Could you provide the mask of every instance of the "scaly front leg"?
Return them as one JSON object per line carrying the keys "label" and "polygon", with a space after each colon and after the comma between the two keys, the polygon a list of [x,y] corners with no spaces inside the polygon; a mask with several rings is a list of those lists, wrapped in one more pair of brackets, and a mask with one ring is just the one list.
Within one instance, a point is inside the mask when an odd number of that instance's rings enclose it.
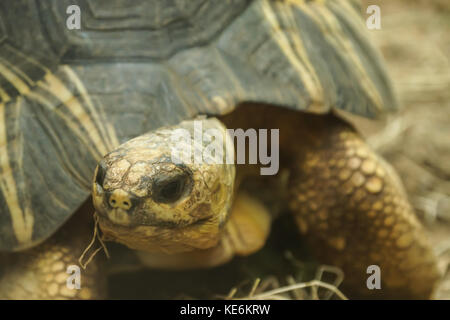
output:
{"label": "scaly front leg", "polygon": [[[314,138],[304,144],[300,160],[292,169],[290,204],[301,232],[306,235],[320,261],[341,267],[345,273],[344,291],[354,297],[397,298],[413,298],[417,299],[430,298],[439,276],[436,265],[436,261],[422,228],[411,207],[393,170],[369,148],[351,127],[331,115],[318,123],[305,123]],[[381,271],[381,290],[369,290],[366,284],[368,276],[367,268],[371,265],[378,265]]]}
{"label": "scaly front leg", "polygon": [[[101,299],[106,297],[106,275],[102,268],[103,261],[102,257],[97,257],[91,261],[85,270],[78,267],[78,260],[81,254],[88,244],[92,234],[93,226],[87,218],[91,212],[84,212],[85,208],[81,208],[68,223],[51,238],[35,248],[21,252],[4,254],[0,256],[2,268],[2,273],[0,277],[0,299]],[[80,270],[79,288],[76,287],[77,279],[68,277],[75,276],[76,269]],[[93,208],[87,205],[86,207]]]}

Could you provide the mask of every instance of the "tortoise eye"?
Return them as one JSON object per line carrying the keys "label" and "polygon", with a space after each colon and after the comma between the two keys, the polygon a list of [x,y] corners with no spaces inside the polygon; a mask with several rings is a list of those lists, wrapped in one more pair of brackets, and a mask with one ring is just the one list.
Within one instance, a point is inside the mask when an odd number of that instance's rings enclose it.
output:
{"label": "tortoise eye", "polygon": [[104,181],[106,174],[106,167],[103,162],[100,162],[98,166],[96,178],[95,176],[95,182],[101,186],[102,188],[103,186]]}
{"label": "tortoise eye", "polygon": [[189,177],[186,173],[182,173],[175,176],[174,177],[162,178],[155,180],[153,187],[153,197],[156,202],[165,203],[171,203],[175,202],[185,195],[189,186]]}

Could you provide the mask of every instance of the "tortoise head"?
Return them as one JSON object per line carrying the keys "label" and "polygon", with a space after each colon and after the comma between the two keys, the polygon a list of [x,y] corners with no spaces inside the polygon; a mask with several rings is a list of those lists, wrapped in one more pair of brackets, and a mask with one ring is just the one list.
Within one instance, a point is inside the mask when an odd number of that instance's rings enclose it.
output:
{"label": "tortoise head", "polygon": [[[175,127],[163,128],[143,135],[128,141],[104,157],[96,168],[93,184],[93,201],[99,220],[99,225],[105,239],[122,243],[133,249],[155,252],[165,252],[170,253],[209,248],[216,244],[230,208],[235,174],[234,165],[195,163],[188,161],[173,160],[174,151],[182,151],[188,143],[195,148],[194,140],[190,138],[182,143],[173,139],[175,130],[181,128],[191,133],[193,127],[189,121]],[[215,126],[219,125],[219,121],[212,121]],[[204,120],[206,124],[212,120]]]}

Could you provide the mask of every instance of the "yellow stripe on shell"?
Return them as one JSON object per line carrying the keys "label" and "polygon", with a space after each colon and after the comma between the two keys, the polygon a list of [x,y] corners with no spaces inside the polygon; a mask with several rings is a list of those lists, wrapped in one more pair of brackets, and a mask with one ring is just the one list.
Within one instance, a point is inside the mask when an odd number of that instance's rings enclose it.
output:
{"label": "yellow stripe on shell", "polygon": [[18,90],[20,94],[25,94],[29,92],[30,91],[30,87],[19,77],[10,69],[6,66],[4,64],[0,63],[0,74],[8,81]]}
{"label": "yellow stripe on shell", "polygon": [[[1,171],[0,182],[0,186],[9,210],[14,234],[19,243],[26,243],[31,241],[34,222],[34,217],[31,210],[26,204],[24,210],[20,204],[16,184],[9,158],[6,127],[5,106],[3,102],[0,106],[0,150],[3,149],[0,153],[0,165]],[[16,88],[20,94],[25,95],[31,90],[28,84],[9,68],[4,63],[0,63],[0,74]],[[10,97],[2,89],[0,93],[4,101],[9,101]],[[20,96],[16,101],[16,108],[20,108]]]}
{"label": "yellow stripe on shell", "polygon": [[[60,110],[56,110],[50,101],[36,91],[30,89],[36,84],[19,69],[0,58],[0,74],[16,88],[19,93],[51,109],[58,114],[87,147],[95,157],[99,158],[119,144],[114,130],[109,123],[104,129],[95,108],[88,96],[87,92],[78,77],[67,67],[63,67],[65,72],[76,85],[94,118],[94,122],[84,110],[80,102],[64,84],[64,83],[38,62],[20,53],[19,54],[23,57],[46,72],[43,81],[39,81],[37,85],[59,99],[79,122],[78,125]],[[10,96],[0,87],[0,96],[3,102],[0,106],[0,151],[0,167],[1,171],[0,182],[0,188],[5,198],[11,218],[13,231],[18,242],[23,243],[31,242],[34,222],[33,211],[27,206],[23,209],[20,204],[16,182],[13,173],[7,148],[8,143],[6,129],[5,102],[10,101]],[[107,139],[107,147],[102,141],[99,130]],[[83,126],[89,137],[81,132],[79,125]],[[20,96],[16,101],[16,108],[20,108]],[[18,168],[22,168],[21,159],[17,159]],[[83,181],[79,174],[76,179]],[[76,175],[77,171],[73,168],[72,172]]]}
{"label": "yellow stripe on shell", "polygon": [[322,32],[329,35],[327,38],[330,42],[337,52],[345,52],[344,58],[348,58],[350,65],[354,67],[353,70],[357,73],[357,77],[361,85],[365,90],[376,109],[380,111],[383,104],[382,99],[362,63],[354,49],[349,39],[343,33],[340,23],[326,5],[314,2],[309,6],[303,6],[303,11],[314,20],[316,24],[320,27]]}
{"label": "yellow stripe on shell", "polygon": [[1,87],[0,89],[0,95],[1,101],[2,103],[6,103],[10,101],[10,97]]}
{"label": "yellow stripe on shell", "polygon": [[[7,146],[6,120],[5,113],[5,104],[0,104],[0,167],[1,171],[0,180],[0,188],[3,194],[11,216],[13,230],[16,238],[19,243],[26,243],[31,241],[33,229],[34,219],[31,209],[27,206],[23,209],[20,204],[17,192],[17,188],[10,162]],[[20,97],[16,103],[20,104]]]}
{"label": "yellow stripe on shell", "polygon": [[322,98],[319,99],[322,100],[324,94],[322,85],[313,65],[309,59],[307,51],[302,41],[301,35],[301,31],[298,26],[296,22],[292,11],[292,7],[290,7],[289,10],[283,10],[281,16],[289,26],[291,28],[297,32],[294,32],[294,36],[290,37],[294,45],[295,52],[298,54],[301,60],[308,72],[305,81],[311,81],[316,89],[317,95]]}
{"label": "yellow stripe on shell", "polygon": [[[74,122],[61,111],[54,110],[60,116],[65,119],[68,126],[75,132],[82,132],[77,128],[83,127],[88,136],[90,141],[95,147],[95,149],[90,148],[93,155],[98,159],[107,153],[111,150],[103,143],[101,135],[98,128],[92,120],[91,116],[85,111],[81,103],[65,85],[61,80],[53,74],[48,74],[44,77],[44,81],[39,82],[38,86],[54,96],[55,96],[78,121],[78,124]],[[89,146],[90,142],[85,144]],[[80,139],[83,135],[79,135]]]}
{"label": "yellow stripe on shell", "polygon": [[0,57],[0,62],[2,63],[8,68],[12,71],[13,71],[24,80],[31,86],[34,86],[35,82],[26,74],[20,69],[16,66],[12,64],[8,61],[7,60]]}
{"label": "yellow stripe on shell", "polygon": [[114,127],[108,122],[103,123],[100,119],[97,110],[98,108],[95,107],[87,91],[82,82],[73,70],[66,65],[61,67],[62,69],[73,83],[75,84],[78,90],[85,101],[88,108],[93,117],[93,119],[96,124],[96,126],[102,132],[101,134],[107,139],[105,139],[108,144],[107,147],[109,150],[113,150],[115,148],[119,145],[119,141],[116,134]]}
{"label": "yellow stripe on shell", "polygon": [[[313,111],[323,111],[323,90],[317,81],[317,77],[310,73],[310,69],[304,63],[311,65],[306,56],[304,48],[302,49],[298,48],[297,46],[303,47],[299,39],[296,39],[296,51],[292,48],[286,35],[282,31],[276,15],[273,11],[269,2],[266,0],[261,2],[261,7],[267,22],[272,26],[273,39],[276,40],[279,47],[290,62],[293,67],[295,68],[311,98],[311,105],[308,107]],[[299,54],[305,62],[301,62],[297,54]]]}

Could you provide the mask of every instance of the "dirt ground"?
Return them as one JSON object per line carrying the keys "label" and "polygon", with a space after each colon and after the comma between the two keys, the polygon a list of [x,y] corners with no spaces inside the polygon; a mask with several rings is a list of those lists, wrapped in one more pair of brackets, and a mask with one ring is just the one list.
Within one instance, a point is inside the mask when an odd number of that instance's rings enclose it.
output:
{"label": "dirt ground", "polygon": [[[428,230],[430,238],[439,257],[441,271],[446,275],[436,294],[437,299],[450,299],[450,138],[450,2],[446,0],[384,0],[380,1],[364,1],[363,8],[373,3],[381,7],[381,30],[370,31],[370,37],[381,50],[387,62],[387,66],[399,98],[400,111],[383,122],[370,122],[363,119],[355,119],[356,126],[367,138],[369,143],[396,168],[404,183],[411,201]],[[306,254],[308,248],[286,247],[286,243],[300,243],[295,230],[286,232],[293,225],[288,221],[280,221],[275,225],[267,246],[263,251],[245,259],[235,259],[232,263],[212,270],[174,273],[159,271],[131,273],[114,277],[110,283],[113,298],[163,298],[184,297],[207,298],[230,295],[241,297],[284,288],[316,278],[339,285],[340,273],[332,268],[322,269],[312,261],[297,258]],[[274,291],[271,298],[317,298],[317,290],[290,290],[287,295]],[[331,274],[331,280],[320,276],[323,272]],[[127,292],[126,287],[133,287],[132,292]],[[292,234],[291,238],[286,239],[286,234]],[[331,295],[321,295],[326,298]],[[151,282],[152,288],[147,287]]]}

